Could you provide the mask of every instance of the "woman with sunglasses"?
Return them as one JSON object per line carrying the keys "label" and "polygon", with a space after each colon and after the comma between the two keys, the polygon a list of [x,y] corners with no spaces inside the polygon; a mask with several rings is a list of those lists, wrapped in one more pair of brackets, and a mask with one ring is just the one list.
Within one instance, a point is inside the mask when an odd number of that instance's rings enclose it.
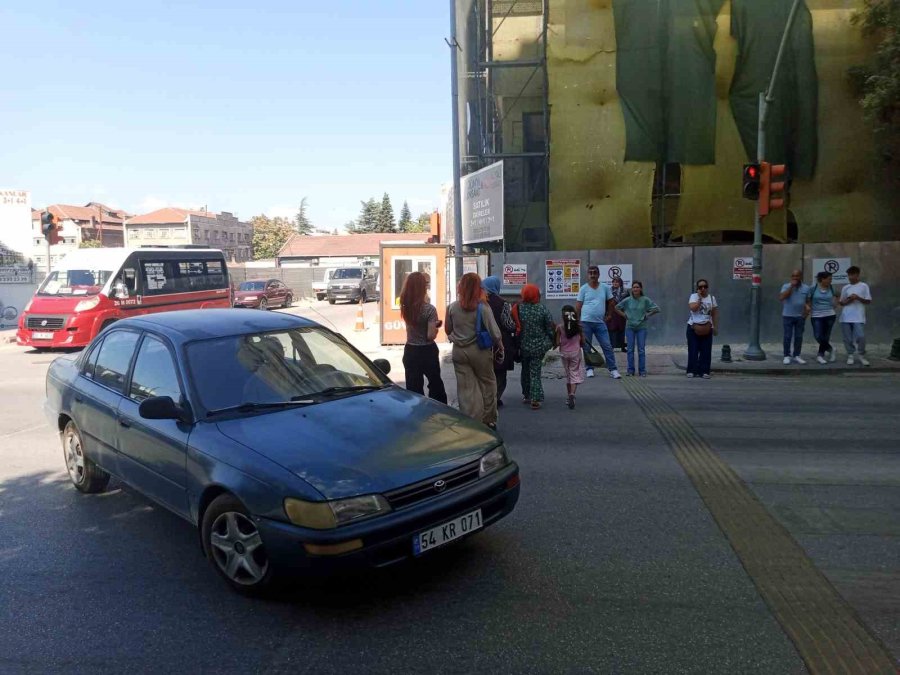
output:
{"label": "woman with sunglasses", "polygon": [[690,315],[687,324],[686,333],[688,348],[687,378],[697,377],[705,379],[710,379],[711,359],[713,337],[718,331],[718,307],[715,297],[709,293],[709,284],[707,280],[699,279],[696,286],[697,291],[690,296],[689,303]]}

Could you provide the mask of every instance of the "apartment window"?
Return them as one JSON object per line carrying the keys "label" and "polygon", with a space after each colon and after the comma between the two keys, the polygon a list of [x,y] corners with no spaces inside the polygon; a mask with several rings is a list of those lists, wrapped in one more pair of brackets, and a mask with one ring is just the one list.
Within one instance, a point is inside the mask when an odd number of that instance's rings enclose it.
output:
{"label": "apartment window", "polygon": [[176,238],[184,238],[186,235],[186,228],[180,227],[182,228],[175,228],[173,231],[173,236]]}
{"label": "apartment window", "polygon": [[[528,157],[526,161],[527,168],[526,183],[528,200],[534,202],[542,202],[547,200],[546,183],[546,159],[542,157]],[[546,132],[543,113],[523,113],[523,131],[524,135],[523,150],[527,152],[545,152],[546,146]]]}
{"label": "apartment window", "polygon": [[163,239],[164,238],[169,238],[170,232],[169,228],[161,228],[159,231],[159,238]]}
{"label": "apartment window", "polygon": [[154,229],[147,229],[146,232],[146,237],[150,239],[154,238],[156,235],[156,233]]}
{"label": "apartment window", "polygon": [[136,239],[140,239],[141,231],[140,229],[136,229],[129,231],[130,238]]}
{"label": "apartment window", "polygon": [[205,229],[204,232],[204,238],[207,242],[210,238],[210,233],[209,229]]}

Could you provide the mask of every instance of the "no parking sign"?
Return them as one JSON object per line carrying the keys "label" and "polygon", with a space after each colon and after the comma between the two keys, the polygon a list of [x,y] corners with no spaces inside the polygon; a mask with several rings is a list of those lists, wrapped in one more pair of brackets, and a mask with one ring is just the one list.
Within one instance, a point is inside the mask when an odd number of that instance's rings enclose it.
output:
{"label": "no parking sign", "polygon": [[851,258],[817,258],[813,260],[812,273],[813,277],[811,282],[814,283],[816,274],[823,271],[830,273],[832,276],[832,284],[837,285],[844,285],[849,283],[849,279],[846,270],[852,266]]}

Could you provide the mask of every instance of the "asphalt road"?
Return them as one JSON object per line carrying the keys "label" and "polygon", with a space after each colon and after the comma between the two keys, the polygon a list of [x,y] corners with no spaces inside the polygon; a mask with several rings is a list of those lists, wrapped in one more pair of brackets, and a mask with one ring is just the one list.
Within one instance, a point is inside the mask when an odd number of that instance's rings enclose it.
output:
{"label": "asphalt road", "polygon": [[[563,407],[563,381],[546,379],[548,404],[538,412],[519,405],[514,376],[499,427],[523,472],[520,506],[508,519],[455,547],[392,570],[315,583],[300,581],[276,600],[247,599],[230,591],[207,566],[193,527],[113,482],[106,494],[85,497],[68,485],[58,439],[42,418],[43,376],[53,356],[0,344],[0,601],[0,672],[410,672],[806,673],[803,659],[668,444],[622,384],[600,376],[582,386],[575,412]],[[645,382],[700,434],[795,540],[868,628],[896,657],[900,651],[900,457],[895,431],[900,392],[897,375],[776,378],[730,376],[691,382],[662,367]]]}

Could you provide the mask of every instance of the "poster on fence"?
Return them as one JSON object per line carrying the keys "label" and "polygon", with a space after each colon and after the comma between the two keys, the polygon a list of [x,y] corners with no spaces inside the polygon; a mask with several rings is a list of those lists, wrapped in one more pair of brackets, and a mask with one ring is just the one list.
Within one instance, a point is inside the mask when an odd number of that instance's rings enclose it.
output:
{"label": "poster on fence", "polygon": [[545,299],[572,299],[576,298],[580,289],[581,263],[580,259],[562,259],[558,260],[545,260]]}
{"label": "poster on fence", "polygon": [[503,265],[502,284],[508,286],[520,286],[527,284],[527,264],[516,264],[508,263]]}

